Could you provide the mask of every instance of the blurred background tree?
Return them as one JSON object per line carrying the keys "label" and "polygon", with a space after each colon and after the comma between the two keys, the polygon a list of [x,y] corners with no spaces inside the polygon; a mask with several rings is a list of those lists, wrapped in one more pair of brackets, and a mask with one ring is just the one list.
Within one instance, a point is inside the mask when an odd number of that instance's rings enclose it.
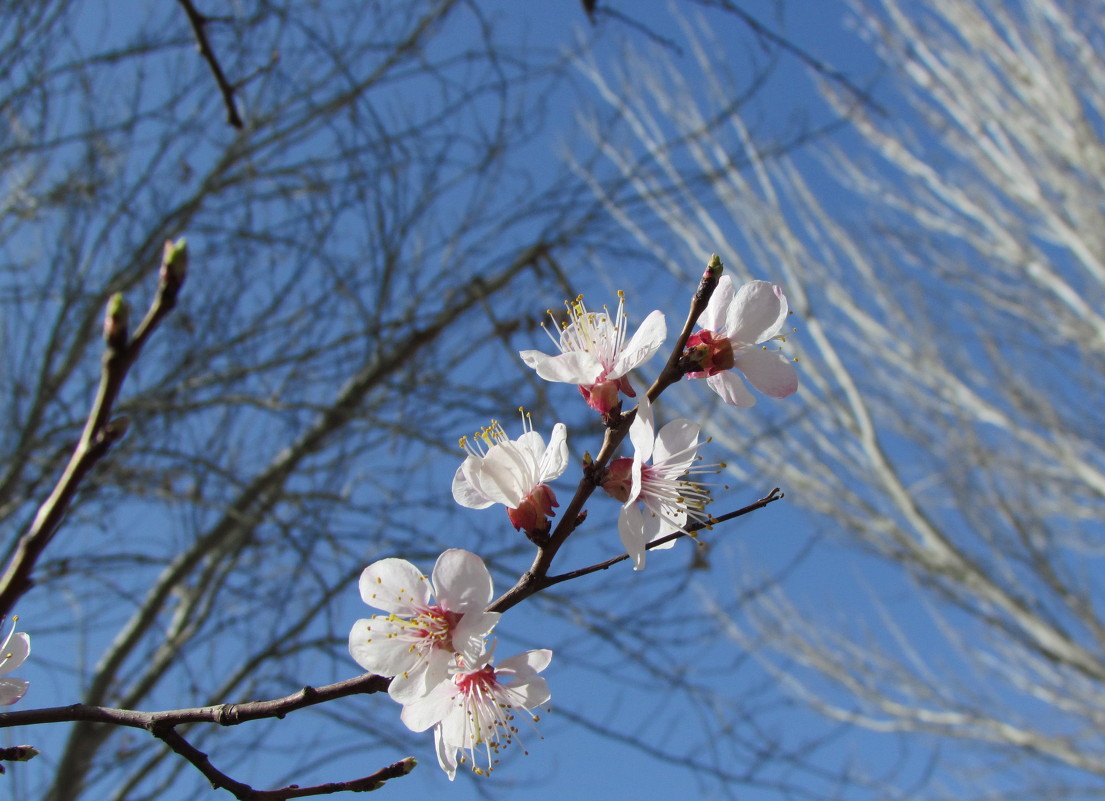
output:
{"label": "blurred background tree", "polygon": [[[872,94],[883,115],[821,78],[822,100],[852,124],[809,149],[781,158],[749,134],[753,119],[726,108],[743,84],[741,66],[709,25],[697,27],[699,69],[690,72],[657,49],[625,66],[620,77],[596,68],[589,74],[605,102],[593,116],[592,137],[606,159],[579,165],[599,197],[657,269],[680,272],[694,254],[718,249],[741,276],[779,280],[788,291],[798,329],[791,342],[803,365],[801,397],[769,437],[740,414],[687,394],[685,410],[711,417],[715,440],[742,457],[732,470],[742,479],[778,475],[792,503],[802,506],[813,552],[803,568],[736,611],[733,595],[708,598],[727,634],[759,658],[792,697],[845,725],[885,733],[928,766],[884,780],[877,798],[1100,798],[1105,792],[1105,624],[1100,564],[1105,535],[1105,235],[1105,3],[1038,0],[957,2],[858,0],[852,4],[859,36],[885,76]],[[872,777],[889,769],[886,753],[876,748],[854,759],[857,772]],[[749,563],[743,581],[750,586],[765,580]],[[823,577],[830,564],[845,565],[830,582]]]}
{"label": "blurred background tree", "polygon": [[[612,36],[629,48],[654,42],[674,56],[681,46],[626,8],[599,2],[589,40],[566,33],[583,11],[572,2],[530,27],[515,5],[452,0],[239,3],[199,20],[191,3],[50,2],[11,2],[0,8],[0,291],[4,412],[0,504],[9,551],[62,469],[83,424],[98,375],[102,310],[116,291],[141,310],[153,291],[161,242],[187,233],[192,262],[179,307],[143,353],[117,409],[131,419],[130,433],[87,480],[18,611],[34,641],[27,706],[84,703],[153,710],[270,697],[356,674],[344,644],[351,621],[364,614],[354,587],[359,570],[376,557],[399,554],[428,569],[442,548],[461,546],[481,553],[504,584],[527,566],[530,546],[500,518],[472,516],[455,508],[447,484],[461,456],[456,439],[525,403],[541,431],[564,418],[576,459],[600,426],[584,408],[554,419],[549,391],[518,365],[514,351],[542,343],[536,324],[544,310],[588,285],[608,289],[594,263],[617,226],[553,148],[580,146],[571,98],[588,91],[575,68],[580,53]],[[632,748],[683,779],[728,787],[807,788],[803,753],[816,751],[820,733],[782,755],[750,710],[773,684],[737,678],[754,664],[702,649],[715,628],[692,591],[696,555],[689,548],[648,570],[647,585],[627,571],[545,597],[499,632],[514,645],[554,647],[558,667],[577,666],[554,692],[560,721]],[[429,756],[428,737],[408,735],[388,699],[368,698],[313,712],[310,723],[256,724],[246,732],[194,729],[188,735],[239,778],[263,786],[356,777],[409,753]],[[44,753],[6,777],[14,798],[191,799],[206,782],[152,740],[95,724],[4,733],[5,745],[32,740]],[[729,114],[756,98],[762,81],[782,58],[813,65],[801,51],[737,18],[748,42],[763,50]],[[571,549],[572,567],[618,552],[609,514],[592,510],[593,537]],[[675,326],[709,252],[695,252],[664,306]],[[770,472],[725,499],[721,513],[760,497],[777,482]],[[723,704],[744,723],[719,730],[709,711]],[[195,51],[198,30],[227,84],[221,92],[211,63]],[[774,143],[780,152],[813,136],[812,126]],[[594,700],[634,698],[626,715]],[[581,407],[570,390],[555,406]],[[617,281],[640,284],[645,273],[631,272]],[[648,312],[644,291],[634,317]]]}

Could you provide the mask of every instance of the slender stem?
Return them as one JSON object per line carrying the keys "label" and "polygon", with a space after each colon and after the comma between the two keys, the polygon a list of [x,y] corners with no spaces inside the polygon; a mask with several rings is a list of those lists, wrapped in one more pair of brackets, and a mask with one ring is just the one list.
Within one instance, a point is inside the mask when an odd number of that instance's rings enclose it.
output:
{"label": "slender stem", "polygon": [[17,602],[33,585],[32,573],[38,558],[57,532],[72,500],[85,476],[125,434],[128,421],[124,418],[111,419],[114,406],[130,368],[134,364],[151,335],[175,306],[184,278],[186,255],[183,244],[167,242],[161,268],[158,289],[149,309],[132,337],[127,337],[124,311],[120,311],[121,301],[113,300],[105,326],[105,350],[103,354],[99,387],[79,441],[63,474],[39,510],[29,529],[21,536],[0,580],[0,618],[8,617]]}

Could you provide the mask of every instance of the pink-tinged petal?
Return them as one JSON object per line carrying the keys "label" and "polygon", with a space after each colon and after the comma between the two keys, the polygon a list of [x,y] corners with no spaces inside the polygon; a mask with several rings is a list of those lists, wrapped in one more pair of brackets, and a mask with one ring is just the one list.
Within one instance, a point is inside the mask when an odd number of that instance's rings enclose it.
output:
{"label": "pink-tinged petal", "polygon": [[406,615],[416,614],[428,605],[430,596],[430,587],[426,579],[414,565],[405,560],[394,558],[388,558],[378,561],[365,568],[359,580],[359,587],[362,600],[367,604],[390,613]]}
{"label": "pink-tinged petal", "polygon": [[719,332],[724,331],[727,323],[727,312],[734,295],[734,288],[731,277],[724,274],[720,279],[707,307],[700,316],[697,323],[700,328],[713,332]]}
{"label": "pink-tinged petal", "polygon": [[646,395],[642,395],[638,403],[635,417],[630,427],[629,436],[635,451],[635,459],[639,458],[642,463],[652,459],[655,441],[653,415],[650,403]]}
{"label": "pink-tinged petal", "polygon": [[542,483],[556,479],[564,473],[568,465],[568,452],[566,442],[566,426],[562,423],[557,423],[554,427],[550,437],[549,445],[541,456],[537,479]]}
{"label": "pink-tinged petal", "polygon": [[29,686],[29,682],[23,679],[11,678],[0,679],[0,706],[5,706],[13,704],[20,700],[25,694]]}
{"label": "pink-tinged petal", "polygon": [[611,379],[620,378],[652,357],[664,343],[667,333],[665,316],[660,310],[654,310],[646,318],[630,340],[623,346],[622,350],[607,377]]}
{"label": "pink-tinged petal", "polygon": [[17,632],[9,636],[3,647],[3,651],[0,655],[0,674],[10,673],[20,667],[30,653],[30,639],[28,634],[21,632]]}
{"label": "pink-tinged petal", "polygon": [[654,452],[654,465],[663,465],[665,472],[670,472],[677,477],[687,470],[695,459],[700,431],[700,426],[687,419],[681,418],[670,422],[663,427],[657,436]]}
{"label": "pink-tinged petal", "polygon": [[401,720],[411,731],[421,732],[442,721],[454,707],[454,700],[457,690],[451,679],[433,687],[427,695],[404,705],[401,715]]}
{"label": "pink-tinged petal", "polygon": [[590,384],[596,381],[603,369],[598,359],[591,353],[576,351],[550,356],[535,350],[519,351],[520,356],[526,365],[536,370],[539,377],[547,381],[578,384]]}
{"label": "pink-tinged petal", "polygon": [[618,524],[619,536],[623,546],[633,561],[635,570],[643,570],[645,563],[645,547],[646,541],[643,531],[643,518],[635,503],[624,507],[619,514]]}
{"label": "pink-tinged petal", "polygon": [[496,672],[508,676],[522,676],[540,673],[550,664],[553,653],[550,649],[535,649],[503,660],[496,667]]}
{"label": "pink-tinged petal", "polygon": [[485,612],[467,612],[458,622],[452,632],[452,640],[453,650],[463,658],[465,664],[474,664],[478,661],[485,646],[485,641],[501,617],[501,613]]}
{"label": "pink-tinged petal", "polygon": [[437,603],[445,610],[464,613],[471,612],[480,612],[494,597],[492,578],[482,559],[474,553],[460,549],[448,549],[439,556],[432,573],[432,583]]}
{"label": "pink-tinged petal", "polygon": [[753,349],[738,356],[736,367],[741,370],[754,387],[768,396],[776,398],[784,398],[795,393],[798,387],[798,375],[792,364],[781,352],[773,350]]}
{"label": "pink-tinged petal", "polygon": [[760,343],[770,339],[779,333],[785,323],[788,311],[788,305],[781,288],[766,281],[752,281],[742,286],[737,292],[728,310],[725,333],[730,339],[744,343]]}
{"label": "pink-tinged petal", "polygon": [[377,617],[370,619],[361,619],[356,622],[351,630],[349,638],[349,651],[354,660],[367,672],[389,677],[397,675],[412,668],[417,662],[417,654],[411,651],[411,642],[393,636],[399,628],[395,622],[385,617]]}
{"label": "pink-tinged petal", "polygon": [[452,484],[452,492],[454,499],[458,504],[467,508],[482,509],[491,506],[494,502],[486,496],[478,486],[473,483],[469,476],[474,470],[478,471],[478,467],[482,460],[470,454],[455,473]]}
{"label": "pink-tinged petal", "polygon": [[709,386],[729,405],[741,408],[748,408],[756,404],[755,398],[744,385],[743,381],[731,371],[711,375],[706,379]]}

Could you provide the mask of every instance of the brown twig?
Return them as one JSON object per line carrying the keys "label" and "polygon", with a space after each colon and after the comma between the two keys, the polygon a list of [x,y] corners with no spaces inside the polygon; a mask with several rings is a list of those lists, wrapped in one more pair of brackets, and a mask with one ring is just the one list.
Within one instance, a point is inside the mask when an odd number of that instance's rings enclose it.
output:
{"label": "brown twig", "polygon": [[[627,553],[602,562],[555,576],[546,576],[542,584],[541,589],[607,569],[630,558]],[[710,520],[709,527],[736,518],[765,507],[775,501],[782,499],[784,495],[779,488],[775,488],[767,495],[753,503],[734,511]],[[705,523],[689,525],[685,531],[677,531],[647,543],[646,550],[650,550],[685,537],[705,527]]]}
{"label": "brown twig", "polygon": [[237,110],[235,99],[235,87],[228,81],[214,52],[207,38],[205,28],[210,18],[198,11],[190,0],[178,0],[187,15],[197,43],[197,48],[211,70],[223,99],[227,112],[227,122],[233,127],[240,130],[245,126]]}
{"label": "brown twig", "polygon": [[9,615],[18,599],[33,586],[32,572],[38,559],[57,531],[84,477],[124,435],[129,421],[125,418],[111,418],[114,406],[129,370],[152,334],[174,307],[186,274],[187,258],[186,246],[182,238],[176,243],[166,242],[162,260],[157,291],[148,311],[132,336],[128,335],[127,308],[121,296],[114,296],[109,303],[104,325],[105,349],[102,360],[100,384],[80,439],[62,476],[47,499],[39,509],[31,526],[19,539],[12,557],[0,579],[0,619]]}
{"label": "brown twig", "polygon": [[346,791],[365,792],[378,789],[386,780],[408,774],[417,764],[413,758],[404,759],[363,778],[308,787],[292,785],[274,790],[257,790],[236,780],[214,767],[207,755],[195,747],[176,730],[176,726],[204,722],[230,726],[254,720],[283,717],[296,710],[353,695],[386,692],[391,679],[371,674],[364,675],[321,687],[305,687],[293,694],[272,700],[153,712],[145,712],[80,704],[67,706],[0,713],[0,728],[58,722],[95,722],[146,730],[192,764],[215,786],[225,789],[242,801],[274,801]]}

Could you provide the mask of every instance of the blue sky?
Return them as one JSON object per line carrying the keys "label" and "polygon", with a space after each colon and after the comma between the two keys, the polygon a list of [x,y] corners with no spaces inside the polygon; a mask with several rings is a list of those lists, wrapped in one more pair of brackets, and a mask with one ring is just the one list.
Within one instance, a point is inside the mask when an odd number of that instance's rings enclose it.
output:
{"label": "blue sky", "polygon": [[[629,657],[633,645],[617,641],[616,620],[635,613],[661,616],[664,588],[678,582],[688,547],[652,559],[649,571],[635,576],[627,569],[582,580],[607,583],[611,640],[600,647],[535,603],[511,612],[500,626],[500,655],[549,644],[576,666],[559,672],[556,658],[547,674],[553,695],[552,713],[543,717],[539,736],[522,732],[531,755],[514,754],[490,780],[448,782],[433,762],[431,737],[424,737],[420,771],[379,791],[378,798],[478,798],[483,795],[587,801],[620,797],[661,801],[678,794],[705,798],[778,799],[770,785],[777,780],[825,791],[832,777],[814,778],[779,763],[749,774],[757,733],[737,723],[746,745],[729,754],[726,743],[710,742],[709,728],[728,697],[759,696],[776,706],[762,716],[764,744],[778,737],[786,749],[822,733],[826,739],[817,759],[828,771],[854,760],[876,771],[894,768],[901,754],[896,739],[855,732],[839,733],[815,716],[763,687],[771,681],[752,659],[729,641],[674,643],[665,653],[643,655],[685,669],[690,680],[717,690],[694,705],[666,696],[666,689]],[[910,603],[910,596],[863,557],[835,546],[823,525],[785,501],[718,531],[713,570],[694,579],[694,586],[674,603],[662,625],[677,635],[682,617],[688,632],[701,633],[706,598],[730,605],[727,589],[738,586],[738,573],[750,568],[770,574],[796,558],[813,539],[818,545],[791,577],[799,597],[830,598],[843,609],[866,605],[875,593],[887,603]],[[401,749],[378,748],[365,754],[347,730],[327,731],[317,716],[300,712],[276,732],[289,753],[236,755],[213,746],[215,762],[236,759],[259,781],[288,769],[288,779],[303,783],[354,777],[407,754]],[[798,1],[782,3],[783,18],[775,19],[776,3],[750,3],[746,6],[801,47],[862,84],[873,74],[874,62],[847,28],[843,3]],[[499,25],[517,28],[516,41],[555,50],[593,35],[576,3],[545,2],[488,4]],[[771,87],[756,108],[767,130],[785,131],[825,117],[804,69],[792,58],[782,55]],[[630,292],[631,312],[638,320],[654,305],[665,305],[672,327],[680,320],[702,265],[688,265],[685,284],[639,286],[628,263],[622,285]],[[582,78],[550,96],[548,118],[565,120],[530,145],[534,158],[553,161],[577,144],[572,91],[582,88]],[[67,682],[57,677],[66,660],[46,651],[22,673],[34,683],[34,703],[66,703]],[[593,57],[613,69],[623,53],[611,41],[641,48],[644,35],[610,18],[602,20],[602,44]],[[294,761],[296,740],[316,735],[346,754],[312,775]],[[730,63],[756,63],[766,58],[739,24],[730,21],[731,30],[717,28],[717,40],[732,44],[725,56]],[[564,553],[565,567],[573,567],[608,554],[616,541],[609,526],[613,507],[608,504],[605,538],[571,545]],[[591,719],[639,734],[657,750],[649,754],[569,722],[585,712]],[[625,2],[648,28],[680,42],[667,5]],[[577,263],[572,288],[602,302],[613,303],[610,287]],[[717,501],[719,512],[749,503],[775,485],[767,474],[758,486],[736,487]],[[386,698],[358,699],[355,709],[399,726],[398,708]],[[746,779],[740,783],[707,778],[681,764],[698,759]],[[562,301],[559,290],[526,298],[536,318]],[[427,480],[446,492],[455,462],[427,469]],[[363,613],[353,585],[337,608],[351,620]],[[475,529],[504,523],[491,512],[464,512]],[[550,391],[560,404],[579,403],[573,388],[560,387]],[[502,577],[527,565],[524,554],[499,566]],[[321,666],[322,674],[353,675],[355,668],[338,664]],[[574,455],[598,445],[569,435]],[[747,414],[750,421],[769,419],[763,405]],[[740,457],[716,451],[706,453],[707,462]],[[545,418],[534,425],[547,432],[553,421]],[[487,422],[474,418],[462,435]],[[511,409],[500,415],[511,431]],[[137,527],[143,523],[142,510],[133,510]],[[602,510],[592,511],[596,533]],[[233,732],[212,743],[233,742]],[[767,264],[761,278],[774,279]],[[673,567],[665,574],[663,558]]]}

